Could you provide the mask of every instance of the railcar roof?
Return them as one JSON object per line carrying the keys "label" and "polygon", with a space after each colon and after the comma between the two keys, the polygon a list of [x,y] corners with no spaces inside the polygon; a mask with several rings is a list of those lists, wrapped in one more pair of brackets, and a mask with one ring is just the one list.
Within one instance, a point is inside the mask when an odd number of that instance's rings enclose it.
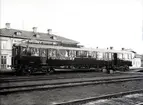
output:
{"label": "railcar roof", "polygon": [[35,48],[39,48],[48,49],[49,48],[54,49],[58,49],[71,50],[75,50],[80,51],[78,50],[87,51],[92,51],[101,52],[105,52],[118,53],[130,53],[130,54],[133,52],[121,50],[112,50],[114,49],[111,50],[107,49],[109,50],[105,49],[101,49],[89,48],[82,47],[80,48],[70,47],[56,46],[47,45],[33,44],[20,44],[20,46],[27,47],[27,45],[30,47]]}

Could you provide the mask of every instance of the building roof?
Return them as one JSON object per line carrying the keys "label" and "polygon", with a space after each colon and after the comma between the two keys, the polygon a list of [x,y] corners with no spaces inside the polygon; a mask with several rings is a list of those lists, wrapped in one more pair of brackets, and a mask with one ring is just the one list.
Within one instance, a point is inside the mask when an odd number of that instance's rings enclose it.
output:
{"label": "building roof", "polygon": [[[27,31],[23,30],[13,29],[2,28],[1,30],[0,28],[0,36],[11,37],[19,38],[26,39],[31,39],[44,41],[59,42],[67,44],[78,44],[79,42],[73,40],[63,37],[52,34],[44,33],[39,32],[35,33],[32,31]],[[53,38],[54,37],[56,38]]]}
{"label": "building roof", "polygon": [[130,49],[124,49],[125,51],[129,51],[136,54],[136,52],[134,50]]}

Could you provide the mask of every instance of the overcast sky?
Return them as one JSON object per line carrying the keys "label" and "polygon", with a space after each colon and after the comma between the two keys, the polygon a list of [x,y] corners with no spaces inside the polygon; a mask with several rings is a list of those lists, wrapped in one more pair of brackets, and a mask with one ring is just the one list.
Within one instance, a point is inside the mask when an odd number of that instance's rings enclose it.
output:
{"label": "overcast sky", "polygon": [[0,27],[3,28],[5,27],[5,23],[7,22],[11,23],[11,28],[27,30],[31,30],[32,32],[32,27],[38,27],[38,32],[47,32],[48,28],[52,29],[52,33],[69,38],[75,40],[79,42],[87,47],[91,47],[96,48],[97,46],[100,48],[106,48],[112,46],[116,49],[121,49],[122,47],[127,48],[131,48],[139,53],[143,54],[143,39],[142,32],[143,26],[142,28],[143,20],[143,0],[1,0]]}

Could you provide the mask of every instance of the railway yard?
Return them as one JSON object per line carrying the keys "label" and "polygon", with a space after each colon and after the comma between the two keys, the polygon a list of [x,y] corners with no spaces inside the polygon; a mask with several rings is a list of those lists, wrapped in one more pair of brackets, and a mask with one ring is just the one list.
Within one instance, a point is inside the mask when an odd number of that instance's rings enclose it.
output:
{"label": "railway yard", "polygon": [[[116,2],[110,3],[104,1],[98,2],[87,2],[87,0],[81,3],[81,0],[74,2],[64,0],[59,2],[50,0],[48,2],[42,1],[37,2],[38,0],[31,2],[23,3],[24,0],[20,3],[15,2],[5,3],[1,3],[6,6],[2,6],[3,10],[9,9],[10,10],[14,10],[10,13],[16,13],[12,17],[7,15],[6,21],[11,21],[15,20],[13,29],[9,23],[5,23],[5,28],[0,28],[0,105],[143,105],[143,55],[140,46],[142,41],[130,36],[140,34],[137,32],[140,27],[131,27],[138,25],[132,23],[140,19],[132,20],[130,17],[141,17],[141,15],[137,16],[134,8],[132,1],[130,6],[127,1],[122,3]],[[40,29],[39,32],[37,26],[41,26],[47,28],[47,24],[50,29],[46,29],[46,33]],[[30,22],[34,23],[37,27],[33,26],[31,31],[29,30]],[[27,12],[30,11],[29,14],[25,14],[26,20],[24,18],[23,11]],[[21,29],[15,29],[21,24]],[[58,25],[60,32],[58,36]],[[70,34],[72,35],[72,39],[70,39]],[[137,6],[139,2],[134,4]],[[43,9],[39,9],[41,5]],[[97,8],[93,9],[93,7],[101,7]],[[101,9],[101,13],[97,12]],[[34,17],[30,17],[31,13]],[[63,14],[64,18],[60,18]],[[130,15],[128,19],[126,15]],[[130,25],[126,27],[126,23]],[[98,22],[97,27],[92,25],[96,25]],[[118,13],[116,14],[113,10],[114,10]],[[62,22],[64,23],[58,23],[58,21]],[[55,31],[51,32],[53,28]],[[16,7],[18,9],[12,9]],[[9,15],[9,11],[6,11]],[[20,12],[22,13],[20,18]],[[80,14],[82,18],[79,18]],[[114,3],[118,6],[113,5]],[[71,20],[73,21],[71,25]]]}
{"label": "railway yard", "polygon": [[0,83],[1,81],[0,90],[0,101],[1,105],[142,105],[143,101],[143,73],[141,72],[136,72],[143,69],[141,68],[142,69],[129,70],[131,71],[123,72],[116,72],[112,74],[102,73],[104,72],[90,71],[83,70],[81,71],[58,71],[55,73],[49,75],[49,74],[43,75],[45,74],[38,74],[27,76],[4,75],[0,75]]}

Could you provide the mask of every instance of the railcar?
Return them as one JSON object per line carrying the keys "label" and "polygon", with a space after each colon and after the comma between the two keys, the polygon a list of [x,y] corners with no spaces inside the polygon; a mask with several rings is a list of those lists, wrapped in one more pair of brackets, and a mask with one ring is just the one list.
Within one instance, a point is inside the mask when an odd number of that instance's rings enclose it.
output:
{"label": "railcar", "polygon": [[81,47],[81,48],[72,47],[52,46],[48,45],[30,44],[21,44],[13,46],[12,62],[12,66],[18,74],[30,74],[39,71],[47,73],[50,72],[54,72],[55,69],[65,68],[72,69],[79,69],[83,68],[87,69],[96,68],[105,68],[108,70],[112,69],[113,70],[121,69],[126,70],[128,70],[132,63],[132,53],[127,51],[107,50],[96,49],[88,48]]}

